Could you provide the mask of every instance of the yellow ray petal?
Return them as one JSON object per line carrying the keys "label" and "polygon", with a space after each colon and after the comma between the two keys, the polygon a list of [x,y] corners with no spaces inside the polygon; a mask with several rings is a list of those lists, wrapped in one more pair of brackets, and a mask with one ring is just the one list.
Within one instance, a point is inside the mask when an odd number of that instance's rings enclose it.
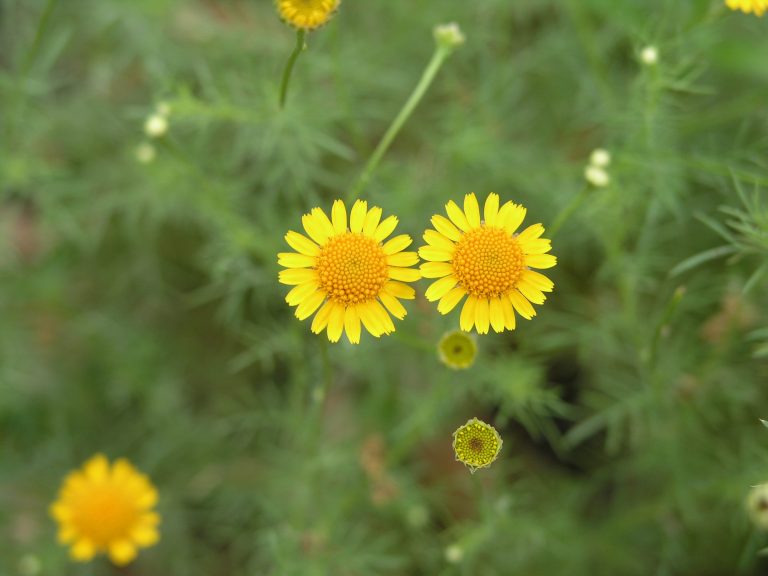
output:
{"label": "yellow ray petal", "polygon": [[538,223],[529,226],[521,232],[517,237],[520,243],[525,243],[532,240],[539,238],[543,234],[545,230],[542,224]]}
{"label": "yellow ray petal", "polygon": [[362,323],[366,330],[376,338],[380,337],[384,330],[380,323],[374,308],[372,307],[370,302],[359,304],[359,312]]}
{"label": "yellow ray petal", "polygon": [[357,306],[348,306],[345,312],[344,323],[345,331],[348,339],[351,344],[359,344],[361,332],[361,322]]}
{"label": "yellow ray petal", "polygon": [[316,260],[315,256],[309,256],[292,252],[288,253],[278,253],[278,265],[288,268],[307,268],[314,267]]}
{"label": "yellow ray petal", "polygon": [[347,230],[347,214],[345,204],[341,199],[335,201],[332,207],[332,222],[335,234],[344,234]]}
{"label": "yellow ray petal", "polygon": [[515,310],[523,317],[530,320],[534,316],[536,315],[536,311],[531,304],[521,293],[514,289],[513,289],[507,295]]}
{"label": "yellow ray petal", "polygon": [[402,234],[404,235],[399,235],[393,238],[388,241],[383,245],[382,249],[386,255],[394,254],[403,250],[409,246],[413,242],[410,236],[406,234]]}
{"label": "yellow ray petal", "polygon": [[453,256],[453,252],[428,246],[419,247],[418,253],[421,258],[428,261],[439,262],[448,262],[452,260]]}
{"label": "yellow ray petal", "polygon": [[392,281],[388,281],[384,286],[383,290],[394,297],[402,299],[406,299],[410,300],[415,298],[415,291],[412,287],[400,282]]}
{"label": "yellow ray petal", "polygon": [[370,237],[374,237],[376,231],[378,227],[381,217],[382,213],[382,209],[379,207],[372,207],[368,212],[365,219],[363,229],[363,234]]}
{"label": "yellow ray petal", "polygon": [[487,334],[489,330],[489,324],[490,316],[488,299],[484,298],[478,298],[475,313],[475,321],[477,332],[480,334]]}
{"label": "yellow ray petal", "polygon": [[455,250],[455,244],[445,236],[435,230],[429,229],[424,232],[423,238],[430,246],[451,252]]}
{"label": "yellow ray petal", "polygon": [[307,296],[296,309],[295,316],[300,320],[304,320],[313,314],[325,300],[326,294],[325,292],[318,290]]}
{"label": "yellow ray petal", "polygon": [[391,266],[404,267],[409,267],[419,263],[419,258],[416,252],[400,252],[395,254],[387,256],[387,264]]}
{"label": "yellow ray petal", "polygon": [[393,232],[396,227],[398,223],[397,217],[393,216],[389,216],[380,223],[376,230],[374,234],[374,238],[379,242],[383,241]]}
{"label": "yellow ray petal", "polygon": [[464,213],[455,202],[449,201],[446,205],[446,211],[451,221],[456,227],[465,232],[469,230],[470,226]]}
{"label": "yellow ray petal", "polygon": [[460,318],[460,325],[461,329],[468,332],[472,330],[475,322],[475,312],[477,304],[477,298],[470,295],[465,302],[463,306]]}
{"label": "yellow ray petal", "polygon": [[315,281],[311,281],[303,284],[298,285],[290,290],[286,297],[286,302],[291,306],[298,306],[307,296],[319,289],[319,283]]}
{"label": "yellow ray petal", "polygon": [[297,285],[313,281],[317,281],[317,272],[313,269],[288,269],[279,271],[279,282],[288,285]]}
{"label": "yellow ray petal", "polygon": [[511,301],[508,297],[502,296],[500,300],[504,316],[504,323],[505,327],[509,330],[514,330],[516,326],[516,323],[514,311]]}
{"label": "yellow ray petal", "polygon": [[109,545],[108,554],[111,561],[118,566],[125,566],[134,560],[137,554],[136,546],[128,540],[119,540]]}
{"label": "yellow ray petal", "polygon": [[352,208],[350,216],[350,230],[354,233],[360,233],[362,232],[367,212],[367,202],[362,200],[356,200]]}
{"label": "yellow ray petal", "polygon": [[467,221],[471,228],[478,228],[481,222],[478,202],[474,193],[465,194],[464,201],[464,211]]}
{"label": "yellow ray petal", "polygon": [[332,311],[336,304],[327,301],[320,309],[313,319],[311,326],[311,331],[316,334],[319,334],[327,327],[330,317]]}
{"label": "yellow ray petal", "polygon": [[547,239],[531,239],[520,241],[518,236],[518,240],[521,248],[525,254],[543,254],[549,252],[551,249],[551,241]]}
{"label": "yellow ray petal", "polygon": [[291,248],[302,254],[310,256],[315,256],[320,252],[320,247],[307,237],[299,233],[290,230],[285,236],[285,239]]}
{"label": "yellow ray petal", "polygon": [[552,292],[555,284],[547,277],[539,273],[532,270],[523,270],[521,278],[526,281],[543,292]]}
{"label": "yellow ray petal", "polygon": [[341,337],[344,327],[345,311],[345,307],[338,303],[332,303],[332,306],[329,319],[328,318],[327,335],[330,342],[338,342]]}
{"label": "yellow ray petal", "polygon": [[523,279],[523,277],[516,282],[516,287],[522,294],[526,298],[530,301],[536,304],[543,304],[547,297],[537,288]]}
{"label": "yellow ray petal", "polygon": [[389,334],[395,331],[395,327],[388,312],[386,310],[378,301],[371,301],[370,306],[379,321],[379,325],[384,328],[383,334]]}
{"label": "yellow ray petal", "polygon": [[385,291],[383,291],[378,295],[382,303],[389,312],[398,319],[402,320],[406,316],[407,312],[399,300]]}
{"label": "yellow ray petal", "polygon": [[490,193],[488,196],[484,205],[484,218],[486,226],[495,226],[497,219],[499,207],[499,196],[495,193]]}
{"label": "yellow ray petal", "polygon": [[456,287],[444,295],[438,304],[438,311],[444,315],[450,312],[461,300],[466,295],[466,291],[460,287]]}
{"label": "yellow ray petal", "polygon": [[421,264],[420,269],[423,278],[440,278],[448,275],[454,272],[452,265],[447,262],[426,262]]}
{"label": "yellow ray petal", "polygon": [[450,290],[454,288],[458,282],[458,280],[455,276],[451,275],[440,279],[430,285],[424,294],[428,301],[435,301],[440,299],[447,294]]}
{"label": "yellow ray petal", "polygon": [[491,299],[489,303],[489,316],[491,325],[495,332],[499,333],[504,331],[505,325],[505,317],[500,298],[496,297]]}
{"label": "yellow ray petal", "polygon": [[435,229],[440,233],[452,241],[456,241],[460,240],[462,233],[450,220],[440,215],[436,215],[432,217],[431,222]]}
{"label": "yellow ray petal", "polygon": [[142,547],[147,547],[152,546],[158,542],[160,538],[158,530],[153,527],[140,527],[133,530],[131,534],[131,538],[134,543]]}
{"label": "yellow ray petal", "polygon": [[302,224],[309,237],[321,246],[326,243],[328,239],[333,233],[333,228],[327,229],[322,222],[317,220],[313,214],[306,214],[302,216]]}
{"label": "yellow ray petal", "polygon": [[80,538],[70,549],[70,555],[74,560],[81,561],[89,561],[96,555],[96,548],[93,542],[84,538]]}
{"label": "yellow ray petal", "polygon": [[[503,227],[508,234],[513,234],[520,226],[525,218],[527,211],[527,209],[521,205],[513,204],[508,214]],[[497,218],[497,224],[500,225],[501,221]]]}
{"label": "yellow ray petal", "polygon": [[403,268],[388,266],[388,274],[390,279],[405,282],[414,282],[422,278],[419,269]]}
{"label": "yellow ray petal", "polygon": [[557,260],[555,256],[550,254],[538,254],[534,255],[525,255],[525,265],[532,268],[543,269],[547,269],[553,267],[557,264]]}
{"label": "yellow ray petal", "polygon": [[109,472],[109,462],[103,454],[97,454],[84,464],[84,473],[89,482],[101,482],[107,479]]}

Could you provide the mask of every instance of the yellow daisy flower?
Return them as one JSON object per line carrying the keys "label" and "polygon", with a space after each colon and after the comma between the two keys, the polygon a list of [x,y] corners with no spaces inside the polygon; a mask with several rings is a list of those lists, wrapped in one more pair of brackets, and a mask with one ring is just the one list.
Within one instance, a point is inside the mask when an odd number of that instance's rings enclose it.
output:
{"label": "yellow daisy flower", "polygon": [[453,435],[453,447],[457,461],[461,462],[467,466],[472,474],[478,469],[490,466],[497,458],[503,443],[502,439],[494,427],[473,417],[467,423],[456,430]]}
{"label": "yellow daisy flower", "polygon": [[357,200],[350,211],[348,223],[346,208],[342,200],[336,200],[333,205],[330,220],[322,209],[315,208],[301,219],[308,237],[289,230],[284,239],[297,253],[278,253],[278,264],[287,268],[279,273],[279,281],[284,284],[295,286],[286,297],[288,304],[297,307],[295,314],[300,320],[306,319],[319,309],[311,325],[312,332],[318,334],[327,329],[327,336],[331,342],[337,342],[344,331],[352,344],[360,342],[361,323],[375,338],[396,330],[389,313],[401,320],[407,312],[398,299],[414,299],[415,290],[403,282],[415,282],[421,277],[419,271],[410,267],[419,262],[416,252],[403,252],[413,241],[408,235],[398,235],[385,242],[397,225],[398,219],[393,215],[381,221],[382,211],[378,206],[368,209],[366,201]]}
{"label": "yellow daisy flower", "polygon": [[294,28],[308,30],[313,30],[323,25],[330,20],[341,3],[340,0],[276,0],[276,7],[281,18],[288,24]]}
{"label": "yellow daisy flower", "polygon": [[441,361],[447,366],[455,370],[467,369],[474,363],[477,353],[477,347],[474,337],[463,332],[456,330],[445,334],[441,339],[438,345],[438,353]]}
{"label": "yellow daisy flower", "polygon": [[552,292],[554,285],[549,279],[531,268],[546,269],[556,265],[556,257],[547,253],[551,248],[550,241],[541,237],[545,230],[541,224],[535,224],[515,235],[526,214],[526,208],[509,201],[499,207],[499,195],[492,193],[486,199],[482,221],[478,202],[474,194],[465,195],[463,210],[451,200],[446,206],[447,218],[436,214],[431,221],[435,229],[429,229],[423,234],[427,245],[419,249],[419,254],[426,262],[420,266],[423,278],[440,278],[427,289],[425,296],[431,301],[439,300],[438,311],[446,315],[467,295],[460,317],[460,328],[470,332],[474,326],[480,334],[488,333],[490,326],[497,332],[515,329],[515,311],[528,320],[537,314],[531,303],[542,304],[546,298],[543,292]]}
{"label": "yellow daisy flower", "polygon": [[87,461],[80,470],[71,472],[64,481],[57,499],[50,507],[50,513],[59,525],[58,539],[61,544],[71,545],[70,552],[72,559],[79,561],[89,561],[97,554],[106,553],[114,564],[122,566],[128,564],[136,557],[138,548],[152,546],[159,540],[158,527],[161,517],[153,511],[158,499],[157,491],[148,478],[139,472],[126,459],[117,459],[111,467],[105,456],[99,454]]}
{"label": "yellow daisy flower", "polygon": [[768,9],[768,0],[726,0],[726,5],[733,10],[740,10],[745,13],[754,13],[759,16],[762,16]]}

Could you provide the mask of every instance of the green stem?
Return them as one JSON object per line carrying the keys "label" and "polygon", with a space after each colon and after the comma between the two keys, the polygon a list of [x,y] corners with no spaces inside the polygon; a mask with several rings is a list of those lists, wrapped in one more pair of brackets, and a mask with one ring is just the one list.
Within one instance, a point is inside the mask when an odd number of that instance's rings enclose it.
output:
{"label": "green stem", "polygon": [[554,237],[557,232],[562,226],[582,204],[589,194],[590,188],[586,185],[558,215],[548,230],[548,236],[550,239]]}
{"label": "green stem", "polygon": [[306,30],[302,29],[297,30],[296,43],[295,47],[288,60],[285,67],[282,79],[279,104],[280,108],[284,108],[287,97],[291,77],[294,66],[300,54],[305,48],[305,44]]}
{"label": "green stem", "polygon": [[322,408],[324,404],[325,400],[333,381],[333,370],[330,361],[328,349],[328,341],[324,338],[320,338],[320,350],[322,366],[322,378],[314,390],[312,399],[318,408]]}
{"label": "green stem", "polygon": [[358,180],[348,194],[347,201],[356,200],[367,185],[372,175],[386,152],[425,94],[451,50],[444,46],[438,45],[432,57],[415,88],[401,110],[384,135],[371,156]]}

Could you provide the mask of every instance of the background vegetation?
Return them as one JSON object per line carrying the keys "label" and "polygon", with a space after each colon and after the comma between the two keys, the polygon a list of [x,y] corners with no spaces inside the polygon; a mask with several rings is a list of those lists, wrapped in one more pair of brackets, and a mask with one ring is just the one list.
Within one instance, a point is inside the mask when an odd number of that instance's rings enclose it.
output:
{"label": "background vegetation", "polygon": [[[0,0],[0,574],[109,574],[113,570],[104,559],[84,567],[70,562],[46,513],[64,474],[97,452],[127,457],[151,476],[161,493],[162,542],[142,555],[124,574],[209,575],[707,575],[762,574],[768,567],[757,553],[768,538],[751,527],[743,505],[750,486],[768,479],[768,434],[757,418],[767,416],[768,120],[768,20],[730,12],[717,0],[519,0],[376,2],[346,0],[332,24],[309,36],[309,50],[299,61],[287,109],[276,109],[280,72],[295,40],[267,0]],[[276,278],[283,237],[313,205],[327,207],[348,189],[433,51],[432,26],[455,19],[467,36],[380,167],[364,197],[401,218],[401,230],[418,239],[432,214],[467,192],[494,192],[529,206],[529,221],[550,225],[585,187],[583,171],[593,147],[612,151],[611,185],[585,192],[585,200],[554,237],[556,289],[536,318],[510,333],[479,338],[480,357],[472,369],[454,373],[439,362],[434,345],[459,316],[442,317],[422,298],[409,304],[409,315],[391,338],[330,346],[332,388],[322,400],[321,340],[293,317]],[[452,459],[451,431],[474,415],[496,424],[505,441],[499,462],[473,476]],[[136,160],[145,119],[161,101],[171,106],[170,128],[149,163]],[[660,50],[657,66],[643,66],[637,56],[648,43]]]}

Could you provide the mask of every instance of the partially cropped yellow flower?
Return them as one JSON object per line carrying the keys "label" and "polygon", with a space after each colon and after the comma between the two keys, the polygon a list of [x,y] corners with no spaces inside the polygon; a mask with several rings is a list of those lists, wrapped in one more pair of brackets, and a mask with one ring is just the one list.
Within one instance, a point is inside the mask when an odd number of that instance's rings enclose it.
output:
{"label": "partially cropped yellow flower", "polygon": [[64,481],[57,500],[51,505],[50,512],[59,525],[58,539],[60,543],[71,546],[70,553],[73,559],[79,561],[88,561],[98,554],[106,553],[115,565],[126,565],[136,557],[138,548],[153,546],[159,539],[158,526],[160,522],[160,516],[153,511],[158,499],[157,492],[148,477],[136,470],[126,459],[118,459],[111,466],[105,456],[99,454],[87,461],[81,469],[71,472]]}
{"label": "partially cropped yellow flower", "polygon": [[502,439],[494,427],[474,417],[454,432],[453,437],[453,447],[457,461],[461,462],[467,466],[472,474],[478,469],[490,466],[497,458],[503,443]]}
{"label": "partially cropped yellow flower", "polygon": [[465,195],[463,210],[451,200],[446,206],[448,217],[434,215],[431,221],[435,229],[429,229],[423,234],[427,245],[419,249],[419,254],[426,262],[420,266],[423,278],[440,278],[426,290],[426,298],[431,301],[439,300],[438,311],[446,315],[467,295],[460,317],[461,330],[469,331],[475,326],[479,334],[488,333],[490,326],[497,332],[515,329],[515,311],[528,320],[537,314],[531,303],[542,304],[546,298],[544,292],[551,292],[554,285],[549,279],[531,268],[546,269],[556,265],[556,257],[547,253],[551,248],[550,241],[541,237],[545,230],[541,224],[535,224],[515,235],[525,217],[527,209],[510,201],[499,207],[499,196],[492,192],[486,200],[482,220],[477,199],[474,194]]}
{"label": "partially cropped yellow flower", "polygon": [[441,360],[446,366],[455,370],[460,370],[469,368],[474,362],[477,355],[477,347],[474,337],[463,332],[457,330],[445,334],[441,339],[438,345],[438,353]]}
{"label": "partially cropped yellow flower", "polygon": [[286,242],[298,253],[278,253],[278,263],[288,269],[279,272],[280,283],[296,286],[285,297],[288,304],[297,307],[295,314],[302,321],[317,311],[311,326],[312,332],[318,334],[327,329],[327,336],[331,342],[337,342],[344,331],[352,344],[360,342],[361,323],[375,338],[396,330],[389,313],[399,319],[403,319],[407,312],[398,299],[414,299],[415,290],[402,282],[414,282],[421,277],[419,271],[409,267],[419,263],[416,252],[403,252],[413,241],[408,235],[398,235],[385,242],[397,225],[398,219],[393,215],[381,221],[382,211],[378,206],[368,209],[366,201],[356,200],[350,212],[348,221],[344,202],[337,199],[333,205],[330,220],[322,209],[315,208],[301,219],[309,238],[292,230],[285,235]]}
{"label": "partially cropped yellow flower", "polygon": [[280,16],[285,22],[294,28],[308,30],[313,30],[323,25],[331,19],[341,2],[340,0],[276,0],[276,6]]}
{"label": "partially cropped yellow flower", "polygon": [[746,13],[755,13],[756,15],[761,16],[768,10],[768,0],[726,0],[726,5],[733,10],[740,10]]}

